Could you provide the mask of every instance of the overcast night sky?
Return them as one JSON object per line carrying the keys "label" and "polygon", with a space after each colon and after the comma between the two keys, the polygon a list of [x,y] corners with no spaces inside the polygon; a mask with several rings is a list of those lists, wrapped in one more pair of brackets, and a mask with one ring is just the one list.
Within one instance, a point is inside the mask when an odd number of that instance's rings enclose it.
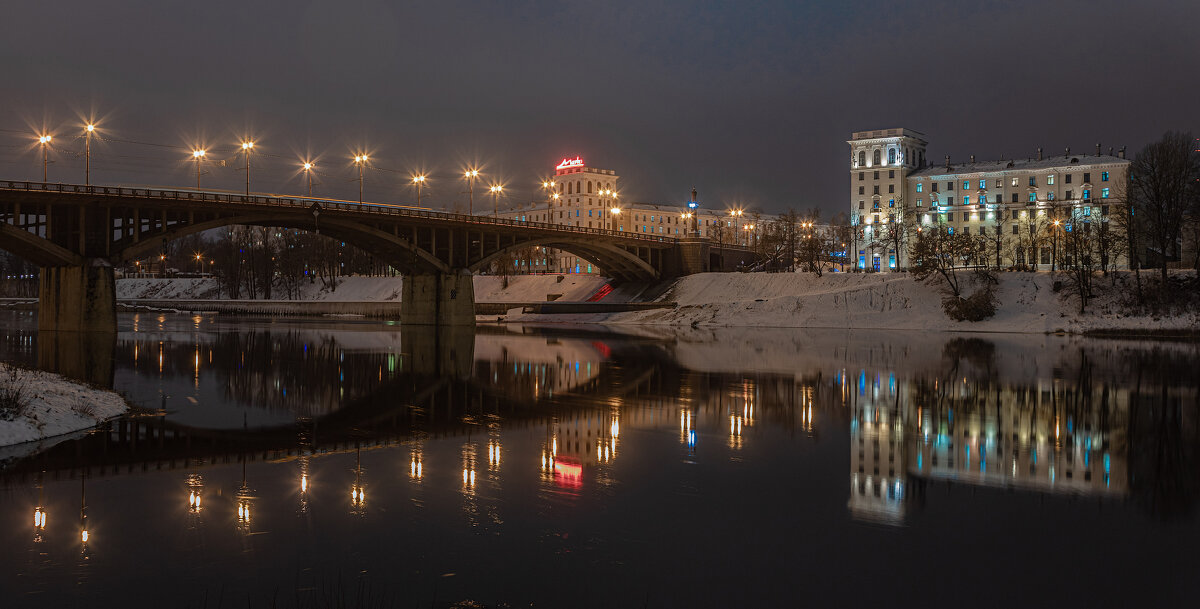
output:
{"label": "overcast night sky", "polygon": [[[382,1],[284,2],[131,0],[115,3],[65,1],[10,3],[0,49],[3,64],[0,178],[40,178],[40,156],[28,137],[44,125],[57,135],[51,181],[82,181],[82,161],[75,156],[80,114],[96,113],[106,137],[182,147],[177,149],[107,142],[94,145],[94,182],[190,185],[195,176],[183,149],[201,138],[217,158],[233,157],[232,145],[249,132],[264,155],[253,175],[256,190],[302,192],[301,180],[287,170],[306,152],[320,157],[322,196],[357,196],[348,156],[361,146],[379,168],[366,177],[368,199],[410,201],[406,175],[417,170],[431,172],[427,203],[440,208],[462,198],[461,167],[477,160],[489,180],[503,180],[517,202],[538,196],[536,184],[563,157],[581,155],[590,165],[618,171],[625,200],[675,203],[697,186],[704,206],[755,205],[769,212],[818,206],[825,217],[846,207],[848,146],[851,131],[904,126],[927,134],[930,159],[1028,157],[1043,145],[1049,153],[1126,145],[1133,151],[1169,129],[1200,130],[1200,1],[1128,1],[730,2],[439,2],[417,7]],[[231,167],[211,170],[206,186],[238,188],[243,174]]]}

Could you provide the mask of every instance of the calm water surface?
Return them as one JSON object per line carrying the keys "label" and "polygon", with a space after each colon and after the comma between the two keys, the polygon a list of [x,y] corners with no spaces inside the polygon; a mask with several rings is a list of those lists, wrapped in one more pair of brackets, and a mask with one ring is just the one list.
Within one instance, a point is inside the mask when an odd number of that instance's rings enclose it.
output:
{"label": "calm water surface", "polygon": [[439,335],[372,321],[245,319],[216,316],[123,315],[115,343],[39,335],[29,315],[2,312],[0,358],[63,371],[124,392],[136,409],[100,430],[35,450],[10,450],[0,475],[0,607],[445,606],[468,599],[487,606],[590,607],[894,606],[1191,606],[1199,594],[1200,534],[1196,504],[1200,481],[1199,351],[1196,345],[1034,336],[764,330],[613,330],[600,327],[480,327],[475,334]]}

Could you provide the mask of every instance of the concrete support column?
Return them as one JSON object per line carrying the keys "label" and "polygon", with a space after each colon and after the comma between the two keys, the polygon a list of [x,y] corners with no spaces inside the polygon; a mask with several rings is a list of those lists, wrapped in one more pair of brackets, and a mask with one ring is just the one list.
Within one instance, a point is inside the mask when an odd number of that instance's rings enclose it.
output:
{"label": "concrete support column", "polygon": [[472,275],[465,270],[452,273],[403,275],[403,283],[401,313],[401,322],[405,325],[466,326],[474,326],[475,318]]}
{"label": "concrete support column", "polygon": [[101,259],[86,259],[82,266],[42,267],[40,271],[38,328],[43,331],[99,332],[116,333],[116,307],[114,275],[112,265]]}

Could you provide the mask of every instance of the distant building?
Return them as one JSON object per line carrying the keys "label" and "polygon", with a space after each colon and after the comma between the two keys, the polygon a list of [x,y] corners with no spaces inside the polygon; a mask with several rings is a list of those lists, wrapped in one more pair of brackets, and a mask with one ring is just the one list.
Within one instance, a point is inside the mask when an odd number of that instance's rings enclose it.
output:
{"label": "distant building", "polygon": [[902,128],[855,132],[850,140],[850,207],[856,242],[852,253],[857,269],[876,272],[907,267],[907,250],[896,251],[895,239],[889,238],[890,230],[906,231],[911,236],[931,227],[986,239],[1000,237],[1000,267],[1051,268],[1055,231],[1086,230],[1110,221],[1114,206],[1122,202],[1129,166],[1123,148],[1116,154],[1102,154],[1099,145],[1093,155],[1066,153],[1045,158],[1040,148],[1036,158],[977,162],[973,155],[967,163],[952,164],[947,156],[944,164],[935,165],[927,162],[925,134]]}
{"label": "distant building", "polygon": [[[741,218],[733,218],[724,210],[713,210],[700,207],[689,209],[687,200],[676,204],[661,204],[627,201],[619,185],[620,177],[612,170],[589,167],[581,157],[562,160],[554,169],[552,185],[546,189],[544,199],[501,211],[500,217],[520,221],[678,237],[699,236],[729,243],[746,242],[746,231],[743,227],[749,225]],[[577,255],[551,248],[538,248],[510,260],[517,273],[582,273],[603,274],[603,270]]]}

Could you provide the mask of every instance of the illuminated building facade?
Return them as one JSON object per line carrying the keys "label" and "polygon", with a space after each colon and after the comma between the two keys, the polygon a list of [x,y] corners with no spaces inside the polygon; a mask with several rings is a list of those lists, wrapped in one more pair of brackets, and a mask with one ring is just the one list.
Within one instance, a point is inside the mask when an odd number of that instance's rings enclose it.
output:
{"label": "illuminated building facade", "polygon": [[1129,166],[1123,148],[1116,154],[1102,154],[1099,145],[1092,155],[1066,154],[1047,157],[1038,149],[1037,158],[976,162],[974,155],[967,163],[935,165],[927,161],[924,134],[905,128],[855,132],[850,140],[850,206],[857,242],[853,255],[857,269],[878,272],[907,268],[907,249],[889,236],[891,230],[900,230],[910,242],[921,231],[937,228],[1000,245],[982,250],[993,256],[990,265],[996,265],[995,256],[1001,257],[999,266],[1050,270],[1054,245],[1063,232],[1079,229],[1090,232],[1106,228],[1122,198]]}
{"label": "illuminated building facade", "polygon": [[[700,236],[728,243],[745,242],[748,235],[739,235],[726,211],[709,210],[699,207],[690,209],[686,202],[674,205],[632,202],[624,200],[616,171],[589,167],[581,157],[562,160],[554,169],[554,176],[544,193],[546,199],[500,212],[500,217],[520,221],[678,237]],[[568,273],[603,274],[602,270],[584,258],[552,248],[539,248],[512,261],[518,273]]]}

